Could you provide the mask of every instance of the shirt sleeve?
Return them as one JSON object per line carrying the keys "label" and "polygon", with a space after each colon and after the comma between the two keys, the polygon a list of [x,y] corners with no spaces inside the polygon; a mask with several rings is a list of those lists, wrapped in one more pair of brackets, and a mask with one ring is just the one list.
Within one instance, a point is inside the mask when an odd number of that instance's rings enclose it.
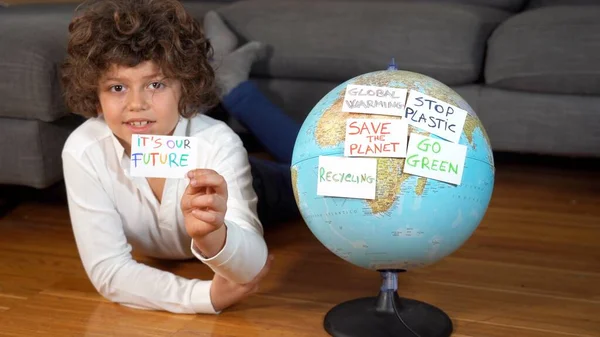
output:
{"label": "shirt sleeve", "polygon": [[211,281],[184,278],[137,262],[130,256],[131,248],[126,239],[120,216],[87,157],[80,157],[68,152],[63,152],[62,157],[68,204],[75,240],[84,269],[97,291],[108,300],[130,307],[151,310],[161,310],[177,313],[219,313],[214,310],[210,297]]}
{"label": "shirt sleeve", "polygon": [[213,271],[234,282],[244,284],[249,282],[261,271],[267,260],[268,250],[263,237],[263,228],[257,214],[257,196],[253,188],[251,170],[247,153],[240,138],[226,126],[218,130],[219,136],[215,137],[218,143],[215,158],[215,164],[213,169],[223,176],[227,183],[228,191],[227,211],[225,217],[225,224],[227,228],[226,242],[222,250],[210,258],[203,257],[196,249],[192,240],[191,247],[193,254],[201,261],[210,267]]}

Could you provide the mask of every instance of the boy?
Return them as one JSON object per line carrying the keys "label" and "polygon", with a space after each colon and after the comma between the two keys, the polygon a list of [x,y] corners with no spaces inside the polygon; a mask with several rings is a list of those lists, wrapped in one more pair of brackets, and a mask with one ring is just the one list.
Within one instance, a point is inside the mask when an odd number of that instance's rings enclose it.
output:
{"label": "boy", "polygon": [[[75,17],[69,27],[70,35],[67,58],[62,73],[66,101],[71,110],[90,118],[71,134],[65,145],[62,156],[69,209],[76,242],[85,270],[97,290],[109,300],[133,307],[183,313],[218,313],[253,293],[271,266],[262,232],[262,225],[256,214],[257,197],[252,187],[252,175],[246,152],[238,136],[223,123],[199,114],[217,103],[213,71],[207,60],[211,47],[198,24],[176,0],[108,0],[91,2],[84,13]],[[198,164],[200,168],[189,172],[187,178],[175,179],[133,177],[128,173],[132,134],[154,134],[196,137],[199,145]],[[216,272],[212,281],[184,278],[135,262],[131,256],[132,247],[151,258],[186,259],[196,257]]]}

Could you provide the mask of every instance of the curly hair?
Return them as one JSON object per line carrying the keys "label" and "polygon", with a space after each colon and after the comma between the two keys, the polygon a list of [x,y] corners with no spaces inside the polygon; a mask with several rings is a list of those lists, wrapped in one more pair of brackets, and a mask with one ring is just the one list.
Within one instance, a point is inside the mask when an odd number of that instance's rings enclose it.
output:
{"label": "curly hair", "polygon": [[61,80],[66,104],[73,113],[89,117],[96,117],[100,102],[97,93],[99,80],[104,72],[112,65],[132,67],[146,61],[154,61],[166,77],[177,79],[181,82],[182,94],[179,103],[179,114],[184,117],[192,117],[202,108],[210,109],[218,103],[214,72],[208,61],[213,51],[198,22],[189,15],[178,0],[94,0],[82,4],[86,9],[83,14],[75,17],[69,25],[69,37],[66,60],[62,66]]}

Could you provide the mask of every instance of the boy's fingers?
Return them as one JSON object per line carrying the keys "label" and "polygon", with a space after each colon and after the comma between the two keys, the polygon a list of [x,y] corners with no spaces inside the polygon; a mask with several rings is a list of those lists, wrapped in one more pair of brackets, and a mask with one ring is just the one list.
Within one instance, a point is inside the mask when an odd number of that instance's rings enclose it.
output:
{"label": "boy's fingers", "polygon": [[[182,197],[181,202],[181,208],[184,213],[188,211],[192,208],[192,204],[191,203],[193,199],[192,195],[187,194],[187,188],[186,191]],[[188,188],[189,190],[189,185]]]}
{"label": "boy's fingers", "polygon": [[227,185],[225,179],[215,171],[210,169],[197,169],[189,172],[188,177],[190,180],[189,186],[193,187],[192,191],[197,188],[201,187],[208,188],[212,188],[215,193],[222,195],[227,196]]}
{"label": "boy's fingers", "polygon": [[184,192],[183,197],[187,196],[192,198],[196,195],[199,195],[208,193],[207,190],[209,188],[202,186],[198,187],[194,186],[193,187],[191,183],[189,184],[188,184]]}
{"label": "boy's fingers", "polygon": [[189,180],[189,182],[185,190],[184,194],[188,195],[201,194],[208,193],[207,188],[208,187],[197,184],[197,180],[196,177],[204,173],[205,175],[208,170],[206,169],[195,169],[187,172],[186,176]]}
{"label": "boy's fingers", "polygon": [[196,209],[192,210],[192,215],[197,219],[215,227],[217,227],[223,224],[224,222],[224,218],[220,212],[207,211],[203,211]]}
{"label": "boy's fingers", "polygon": [[193,202],[196,197],[199,194],[188,193],[187,190],[191,188],[189,185],[188,187],[182,196],[181,203],[181,208],[184,213],[190,212],[194,209]]}
{"label": "boy's fingers", "polygon": [[194,170],[190,170],[187,174],[187,178],[191,179],[189,180],[191,181],[195,179],[197,180],[199,177],[204,176],[217,175],[219,174],[215,171],[211,169],[192,169]]}
{"label": "boy's fingers", "polygon": [[198,208],[202,210],[209,209],[219,212],[226,212],[226,202],[220,195],[216,194],[205,194],[203,195],[199,195],[191,198],[190,207]]}

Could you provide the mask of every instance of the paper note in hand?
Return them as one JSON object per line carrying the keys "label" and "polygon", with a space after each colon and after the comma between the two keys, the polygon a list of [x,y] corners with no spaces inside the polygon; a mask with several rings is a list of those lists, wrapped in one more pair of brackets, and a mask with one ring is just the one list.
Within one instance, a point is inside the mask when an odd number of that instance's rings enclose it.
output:
{"label": "paper note in hand", "polygon": [[467,111],[442,101],[433,97],[411,89],[408,94],[408,99],[404,112],[404,116],[409,124],[427,131],[454,143],[458,143],[463,130],[464,123],[467,115]]}
{"label": "paper note in hand", "polygon": [[377,158],[353,158],[333,156],[320,156],[318,166],[317,195],[325,196],[366,199],[375,199],[376,186]]}
{"label": "paper note in hand", "polygon": [[342,109],[342,112],[346,112],[403,116],[407,93],[407,89],[374,86],[358,85],[351,84],[346,87]]}
{"label": "paper note in hand", "polygon": [[408,125],[404,119],[347,119],[346,128],[344,155],[350,157],[392,157],[401,158],[406,156],[406,152],[408,137]]}
{"label": "paper note in hand", "polygon": [[443,140],[432,138],[411,132],[408,146],[407,155],[404,166],[403,172],[446,182],[457,185],[461,184],[467,149],[465,145],[457,144]]}
{"label": "paper note in hand", "polygon": [[167,136],[155,135],[140,135],[132,134],[131,153],[130,172],[131,176],[174,178],[185,178],[186,173],[191,170],[197,168],[197,139],[193,137]]}

